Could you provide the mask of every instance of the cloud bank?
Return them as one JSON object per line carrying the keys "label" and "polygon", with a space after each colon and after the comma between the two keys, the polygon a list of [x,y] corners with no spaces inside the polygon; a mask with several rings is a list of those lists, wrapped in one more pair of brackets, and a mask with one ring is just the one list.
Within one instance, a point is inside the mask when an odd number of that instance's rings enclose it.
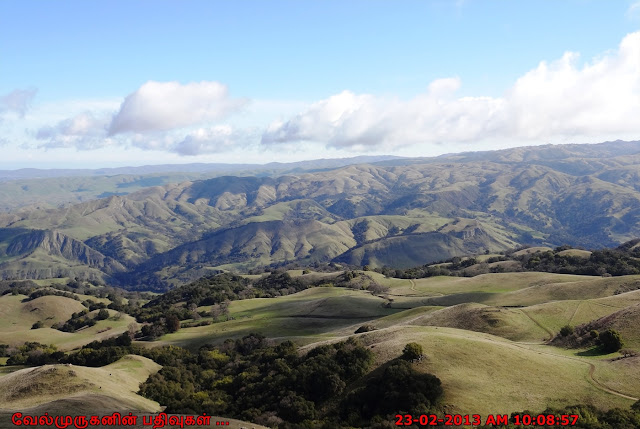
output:
{"label": "cloud bank", "polygon": [[145,150],[165,151],[178,154],[182,156],[194,156],[202,154],[222,153],[236,148],[250,144],[250,140],[258,138],[255,135],[251,137],[251,130],[237,130],[228,125],[216,125],[216,126],[196,128],[186,133],[178,133],[172,134],[162,133],[153,135],[137,134],[132,137],[129,142],[131,146]]}
{"label": "cloud bank", "polygon": [[[640,32],[628,34],[616,49],[583,64],[578,54],[569,52],[553,62],[543,61],[515,81],[501,97],[462,97],[457,95],[463,83],[457,78],[438,79],[430,83],[425,91],[408,100],[344,91],[309,105],[305,110],[259,129],[252,127],[237,128],[220,121],[241,110],[248,100],[230,98],[226,85],[216,82],[202,82],[183,84],[176,82],[148,82],[127,96],[116,112],[86,112],[40,129],[34,134],[44,148],[61,148],[94,149],[111,145],[174,153],[184,156],[228,152],[262,143],[261,149],[281,150],[314,144],[320,147],[354,150],[377,149],[387,151],[413,145],[444,144],[452,146],[481,142],[506,141],[516,144],[538,143],[557,139],[579,141],[592,137],[613,139],[640,134]],[[23,115],[35,93],[22,90],[0,97],[0,112],[10,111]]]}
{"label": "cloud bank", "polygon": [[217,120],[229,114],[238,110],[246,104],[246,100],[236,99],[230,99],[226,86],[217,82],[202,82],[183,85],[177,82],[158,82],[150,81],[141,86],[138,90],[127,96],[111,123],[108,131],[110,135],[129,132],[145,132],[165,130],[195,125],[206,122]]}
{"label": "cloud bank", "polygon": [[97,118],[90,112],[85,112],[71,118],[63,120],[52,126],[41,127],[36,134],[36,139],[46,141],[38,147],[51,149],[56,148],[75,148],[79,150],[88,150],[100,148],[112,143],[112,141],[106,137],[106,128],[110,122],[107,117]]}
{"label": "cloud bank", "polygon": [[461,83],[458,79],[443,79],[432,82],[427,91],[407,101],[345,91],[313,104],[305,111],[285,121],[272,123],[262,137],[262,144],[269,145],[305,141],[320,142],[329,147],[362,149],[368,147],[390,148],[415,144],[462,143],[494,139],[512,139],[516,141],[539,141],[551,138],[582,137],[640,132],[640,32],[630,34],[623,39],[617,51],[596,59],[582,67],[578,65],[578,54],[568,52],[559,60],[549,63],[544,61],[516,81],[503,97],[454,97]]}

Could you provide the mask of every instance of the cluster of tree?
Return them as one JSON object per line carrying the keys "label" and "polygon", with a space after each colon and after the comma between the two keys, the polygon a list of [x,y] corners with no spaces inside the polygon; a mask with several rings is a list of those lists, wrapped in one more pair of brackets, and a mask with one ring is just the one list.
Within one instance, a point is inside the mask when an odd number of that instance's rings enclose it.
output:
{"label": "cluster of tree", "polygon": [[435,408],[443,393],[440,380],[434,375],[416,371],[411,363],[402,359],[393,361],[377,370],[366,381],[364,385],[351,391],[340,403],[339,414],[343,422],[354,427],[369,427],[372,422],[386,422],[391,421],[391,416],[398,414],[410,414],[415,415],[435,413]]}
{"label": "cluster of tree", "polygon": [[282,262],[273,263],[267,266],[254,268],[248,271],[249,274],[266,274],[278,271],[284,272],[290,270],[312,270],[315,272],[330,273],[342,271],[345,269],[360,269],[360,267],[343,263],[337,264],[333,262],[323,262],[315,261],[311,263],[307,263],[282,261]]}
{"label": "cluster of tree", "polygon": [[[301,291],[311,286],[313,282],[291,277],[287,272],[277,271],[257,280],[251,281],[243,277],[227,273],[218,274],[202,278],[187,285],[181,286],[154,298],[142,307],[128,308],[122,307],[122,310],[136,317],[139,322],[152,322],[155,326],[149,334],[156,336],[165,331],[172,332],[171,328],[166,330],[169,317],[174,317],[178,320],[197,319],[211,315],[216,321],[220,316],[228,316],[228,306],[230,301],[253,298],[282,296]],[[197,308],[202,306],[212,306],[209,312],[198,312]]]}
{"label": "cluster of tree", "polygon": [[[614,408],[606,411],[599,409],[592,405],[574,405],[562,408],[548,408],[541,413],[533,412],[526,410],[522,412],[512,413],[510,420],[511,424],[516,424],[516,415],[520,416],[520,422],[522,422],[522,415],[529,415],[536,416],[540,414],[557,416],[564,415],[578,415],[578,420],[571,427],[579,429],[635,429],[640,427],[640,401],[636,401],[629,409]],[[546,425],[547,428],[566,428],[566,425]],[[521,427],[523,426],[509,426],[507,427]]]}
{"label": "cluster of tree", "polygon": [[27,298],[25,298],[24,302],[30,301],[43,296],[60,296],[72,299],[78,301],[82,301],[76,294],[51,288],[39,288],[30,293]]}
{"label": "cluster of tree", "polygon": [[[173,314],[180,320],[192,319],[194,315],[193,309],[199,306],[206,306],[237,299],[241,297],[253,297],[252,285],[250,281],[242,277],[226,273],[202,278],[187,285],[181,286],[154,298],[142,307],[130,313],[136,317],[139,322],[154,322]],[[180,302],[186,303],[183,307],[175,307]]]}
{"label": "cluster of tree", "polygon": [[140,393],[167,406],[166,411],[174,413],[208,413],[228,416],[252,421],[271,427],[287,428],[298,427],[340,427],[347,423],[365,425],[375,420],[391,420],[390,415],[400,410],[416,412],[432,409],[442,393],[439,380],[433,376],[416,372],[409,362],[402,360],[394,361],[370,377],[366,375],[373,361],[372,352],[353,339],[341,343],[317,347],[301,357],[291,341],[271,346],[261,335],[253,334],[234,341],[228,340],[220,347],[204,346],[196,355],[177,347],[159,348],[143,351],[147,356],[163,365],[163,369],[142,384]]}
{"label": "cluster of tree", "polygon": [[424,278],[438,276],[445,276],[456,275],[456,272],[451,270],[447,267],[428,265],[403,269],[396,269],[388,267],[374,268],[374,271],[383,274],[388,277],[411,279]]}
{"label": "cluster of tree", "polygon": [[140,336],[151,340],[156,338],[167,333],[172,333],[178,331],[181,327],[180,320],[176,314],[172,312],[165,317],[162,317],[153,321],[153,323],[144,325],[141,330]]}
{"label": "cluster of tree", "polygon": [[95,367],[107,365],[116,361],[128,354],[142,354],[142,348],[132,346],[132,340],[129,332],[125,332],[119,336],[106,339],[102,341],[95,341],[86,345],[80,350],[61,359],[60,363],[70,363],[76,365]]}
{"label": "cluster of tree", "polygon": [[[600,276],[616,276],[640,274],[640,248],[633,248],[640,240],[634,240],[618,247],[592,251],[589,257],[585,257],[562,252],[573,247],[565,245],[558,247],[551,251],[515,255],[517,249],[507,252],[503,255],[491,257],[482,262],[473,257],[465,258],[455,257],[421,266],[404,269],[396,269],[388,267],[374,269],[388,277],[403,278],[423,278],[442,275],[451,276],[470,276],[492,272],[504,272],[533,271],[566,274],[572,274]],[[516,263],[509,266],[492,266],[490,264],[501,261],[511,261]]]}
{"label": "cluster of tree", "polygon": [[47,345],[36,342],[25,342],[22,346],[16,347],[4,347],[4,354],[8,356],[7,365],[34,365],[34,366],[57,363],[64,358],[65,354],[57,349],[55,345]]}
{"label": "cluster of tree", "polygon": [[558,335],[553,340],[554,344],[567,347],[582,347],[597,346],[601,352],[606,354],[621,351],[625,344],[621,334],[614,329],[610,328],[602,332],[598,332],[591,322],[574,328],[572,325],[566,325],[561,328]]}
{"label": "cluster of tree", "polygon": [[529,255],[521,255],[515,259],[521,263],[523,269],[530,271],[538,271],[565,274],[598,275],[607,275],[616,276],[640,274],[640,261],[632,254],[620,248],[614,249],[605,249],[593,251],[588,258],[577,256],[559,254],[565,247],[563,246],[552,251],[537,253]]}
{"label": "cluster of tree", "polygon": [[88,314],[90,310],[86,309],[79,312],[73,313],[70,319],[63,323],[58,323],[53,325],[52,328],[65,332],[75,332],[81,328],[94,326],[99,320],[106,320],[109,316],[109,311],[103,308],[99,310],[99,312],[92,317]]}
{"label": "cluster of tree", "polygon": [[29,280],[0,280],[0,295],[4,295],[9,294],[16,295],[20,294],[24,295],[28,295],[40,286],[33,281]]}

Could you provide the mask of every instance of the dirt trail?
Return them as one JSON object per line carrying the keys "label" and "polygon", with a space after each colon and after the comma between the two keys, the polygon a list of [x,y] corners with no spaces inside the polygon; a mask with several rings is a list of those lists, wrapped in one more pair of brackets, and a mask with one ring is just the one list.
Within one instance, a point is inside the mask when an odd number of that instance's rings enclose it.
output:
{"label": "dirt trail", "polygon": [[576,307],[573,314],[568,323],[570,325],[571,325],[580,307],[583,303],[585,301],[580,301]]}
{"label": "dirt trail", "polygon": [[545,342],[544,344],[546,344],[553,339],[554,335],[554,333],[550,330],[541,324],[527,313],[527,312],[522,309],[519,310],[524,314],[539,327],[548,333],[549,337]]}

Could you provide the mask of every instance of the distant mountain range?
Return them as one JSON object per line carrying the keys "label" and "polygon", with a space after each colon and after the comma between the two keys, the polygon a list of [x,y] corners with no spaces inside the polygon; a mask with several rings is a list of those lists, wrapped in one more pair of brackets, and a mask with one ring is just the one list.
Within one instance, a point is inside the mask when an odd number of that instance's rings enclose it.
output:
{"label": "distant mountain range", "polygon": [[[166,183],[171,176],[141,176],[127,183],[138,183],[133,192],[56,208],[23,207],[0,215],[0,276],[4,278],[36,278],[80,276],[130,287],[160,289],[185,282],[218,269],[243,269],[276,263],[295,262],[308,265],[328,262],[405,268],[459,255],[501,251],[524,243],[556,246],[563,244],[593,248],[616,245],[640,235],[640,142],[610,142],[593,145],[551,145],[486,152],[475,152],[420,159],[404,158],[325,160],[285,165],[279,174],[257,169],[253,175],[222,176],[201,180]],[[73,186],[82,186],[77,177],[71,179]]]}
{"label": "distant mountain range", "polygon": [[173,173],[206,173],[213,172],[220,173],[243,172],[268,173],[272,171],[291,171],[314,170],[332,168],[336,168],[347,165],[363,163],[372,163],[381,161],[403,159],[402,157],[384,155],[382,156],[361,156],[348,158],[322,159],[285,163],[275,162],[264,164],[240,164],[206,163],[171,164],[92,169],[45,169],[27,168],[12,170],[0,170],[0,181],[10,180],[81,176],[85,177],[98,176],[131,175],[162,174]]}

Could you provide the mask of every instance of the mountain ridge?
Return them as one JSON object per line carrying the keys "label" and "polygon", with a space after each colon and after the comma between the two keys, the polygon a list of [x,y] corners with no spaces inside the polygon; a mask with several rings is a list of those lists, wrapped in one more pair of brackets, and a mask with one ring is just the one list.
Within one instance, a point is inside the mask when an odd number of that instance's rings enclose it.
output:
{"label": "mountain ridge", "polygon": [[[54,231],[82,244],[108,262],[87,267],[102,272],[104,280],[142,288],[145,282],[156,284],[179,284],[207,271],[232,268],[243,269],[296,261],[302,264],[331,261],[359,265],[407,267],[466,254],[502,251],[520,244],[560,245],[568,244],[594,248],[616,245],[640,235],[640,193],[634,180],[640,173],[640,142],[615,142],[596,145],[546,146],[461,154],[421,163],[416,159],[395,160],[374,164],[349,165],[327,171],[295,173],[274,177],[226,176],[148,187],[123,196],[114,196],[57,209],[35,210],[24,209],[0,215],[0,227]],[[585,165],[598,166],[595,173],[576,175],[565,171],[580,171]],[[65,256],[56,240],[46,257]],[[78,265],[87,265],[78,252],[67,253]],[[560,171],[544,163],[563,160]],[[9,253],[0,266],[11,263]],[[7,245],[0,235],[0,247]],[[578,157],[582,149],[586,157]]]}

